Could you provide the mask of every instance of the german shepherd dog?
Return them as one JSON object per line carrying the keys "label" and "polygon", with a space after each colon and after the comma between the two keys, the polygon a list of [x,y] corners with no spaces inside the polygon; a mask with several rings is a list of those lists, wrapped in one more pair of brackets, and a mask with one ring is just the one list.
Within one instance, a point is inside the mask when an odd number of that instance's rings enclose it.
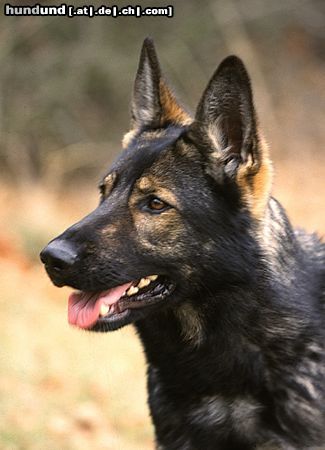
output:
{"label": "german shepherd dog", "polygon": [[123,139],[124,150],[100,182],[100,204],[95,210],[49,243],[40,256],[53,283],[58,286],[68,285],[78,290],[69,297],[68,316],[70,324],[83,329],[105,332],[133,323],[143,344],[148,366],[149,405],[155,429],[157,450],[201,450],[296,449],[319,448],[325,443],[325,392],[324,319],[325,247],[316,236],[293,230],[281,205],[270,195],[272,170],[267,147],[258,128],[249,78],[241,59],[230,55],[219,65],[203,94],[193,119],[180,105],[162,77],[153,42],[147,38],[143,45],[133,93],[131,129]]}

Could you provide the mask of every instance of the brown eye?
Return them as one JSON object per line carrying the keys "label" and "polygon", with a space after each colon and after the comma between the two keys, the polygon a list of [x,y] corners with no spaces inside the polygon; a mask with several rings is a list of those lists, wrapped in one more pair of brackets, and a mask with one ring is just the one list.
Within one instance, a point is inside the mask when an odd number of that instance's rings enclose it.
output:
{"label": "brown eye", "polygon": [[157,197],[153,197],[155,198],[151,198],[148,204],[149,209],[154,212],[160,212],[164,210],[169,207],[169,205]]}

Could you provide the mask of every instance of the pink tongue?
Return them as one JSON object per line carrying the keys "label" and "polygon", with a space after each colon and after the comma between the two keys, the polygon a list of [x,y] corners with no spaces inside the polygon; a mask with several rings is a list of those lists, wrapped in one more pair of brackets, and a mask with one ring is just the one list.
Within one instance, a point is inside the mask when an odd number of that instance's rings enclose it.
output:
{"label": "pink tongue", "polygon": [[130,282],[99,293],[79,292],[74,292],[69,296],[68,307],[68,321],[71,325],[75,325],[81,328],[87,329],[94,325],[99,318],[100,308],[102,304],[111,305],[117,302],[128,288],[131,286],[132,282]]}

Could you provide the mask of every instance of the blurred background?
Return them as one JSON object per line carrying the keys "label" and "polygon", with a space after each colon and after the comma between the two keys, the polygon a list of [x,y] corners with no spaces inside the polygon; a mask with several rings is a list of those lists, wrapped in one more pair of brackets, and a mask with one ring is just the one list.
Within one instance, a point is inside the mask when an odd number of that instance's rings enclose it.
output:
{"label": "blurred background", "polygon": [[[96,206],[98,198],[96,186],[101,174],[121,149],[120,141],[129,124],[129,101],[142,40],[149,35],[154,38],[163,70],[183,103],[193,110],[209,78],[222,58],[234,52],[244,60],[252,77],[256,104],[263,130],[270,145],[275,168],[274,193],[285,206],[293,223],[323,234],[325,229],[323,197],[324,178],[325,104],[325,2],[321,0],[202,0],[174,1],[174,17],[124,18],[5,17],[2,11],[0,20],[0,320],[1,353],[0,358],[0,448],[4,450],[64,449],[75,450],[92,449],[153,450],[153,435],[146,404],[144,359],[140,345],[131,327],[110,334],[96,335],[69,328],[66,318],[68,289],[53,288],[39,263],[38,254],[46,242]],[[165,6],[162,0],[143,1],[142,6]],[[33,2],[11,1],[11,5],[29,5]],[[53,0],[42,5],[61,4]],[[130,4],[117,1],[118,6]],[[87,4],[81,0],[74,5]]]}

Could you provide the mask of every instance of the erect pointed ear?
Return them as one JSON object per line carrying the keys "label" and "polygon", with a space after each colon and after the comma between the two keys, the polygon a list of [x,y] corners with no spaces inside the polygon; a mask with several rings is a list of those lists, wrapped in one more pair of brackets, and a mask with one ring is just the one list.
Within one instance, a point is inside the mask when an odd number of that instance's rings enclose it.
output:
{"label": "erect pointed ear", "polygon": [[134,125],[158,127],[160,122],[161,109],[159,89],[160,90],[161,71],[158,59],[153,42],[150,38],[146,38],[143,43],[139,64],[135,80],[131,108],[132,121]]}
{"label": "erect pointed ear", "polygon": [[[259,137],[250,80],[248,74],[242,61],[237,56],[230,56],[221,63],[212,77],[199,103],[191,133],[193,137],[206,154],[207,170],[217,181],[222,183],[231,180],[236,182],[245,193],[246,198],[249,190],[253,196],[260,195],[264,197],[269,192],[271,171],[266,146]],[[259,186],[254,193],[254,181]]]}
{"label": "erect pointed ear", "polygon": [[135,80],[131,105],[131,112],[132,118],[131,125],[132,131],[147,128],[160,128],[172,124],[185,125],[191,120],[187,113],[181,107],[177,102],[173,94],[162,78],[161,71],[158,59],[152,39],[146,37],[142,47],[139,64]]}
{"label": "erect pointed ear", "polygon": [[258,159],[258,142],[255,113],[250,82],[247,72],[241,60],[235,56],[230,56],[221,63],[212,77],[201,99],[197,109],[193,130],[198,139],[205,145],[210,156],[219,163],[217,168],[224,173],[214,173],[215,177],[233,176],[241,163],[247,162],[249,158]]}

